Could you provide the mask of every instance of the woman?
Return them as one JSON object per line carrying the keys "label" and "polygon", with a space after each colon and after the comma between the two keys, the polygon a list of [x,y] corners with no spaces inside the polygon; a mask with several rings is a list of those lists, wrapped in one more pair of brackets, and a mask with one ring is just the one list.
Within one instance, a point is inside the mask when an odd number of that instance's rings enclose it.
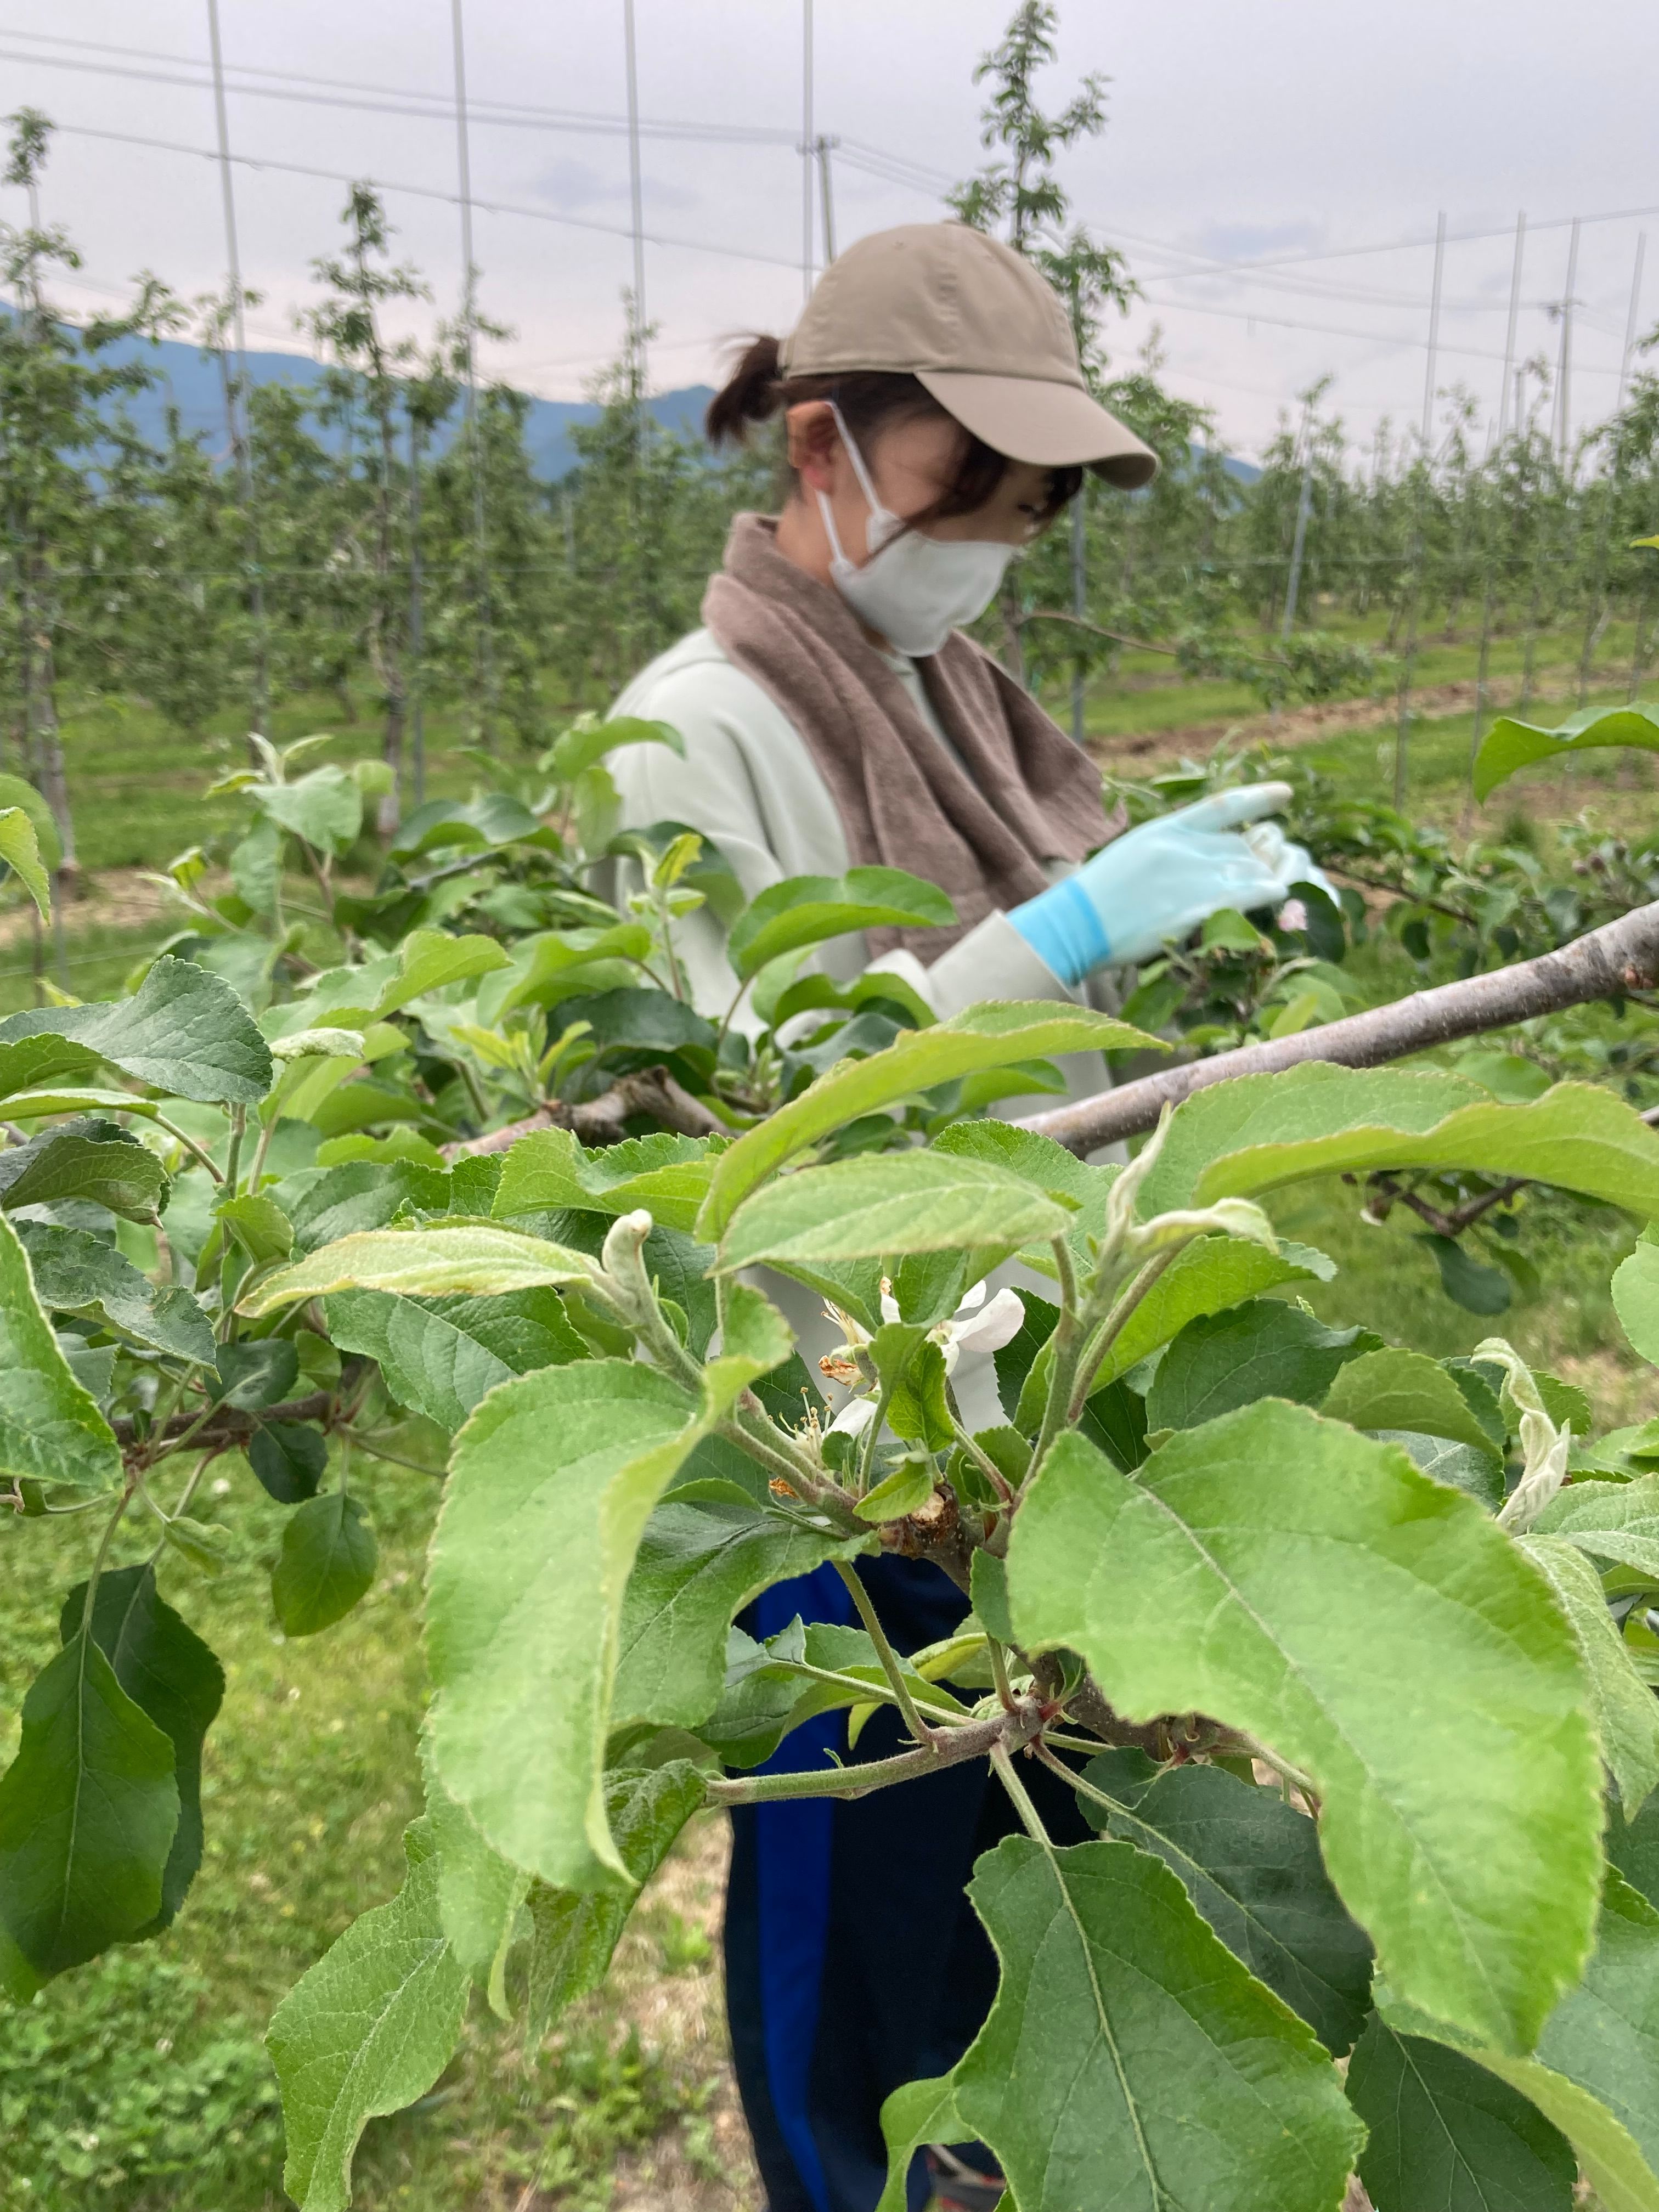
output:
{"label": "woman", "polygon": [[[1009,564],[1078,494],[1085,467],[1127,489],[1151,480],[1157,458],[1087,392],[1063,304],[1028,263],[998,242],[957,224],[908,225],[860,240],[825,272],[788,341],[757,340],[708,411],[710,437],[732,440],[781,413],[792,481],[780,516],[739,515],[703,606],[706,625],[642,672],[612,711],[670,723],[686,750],[635,746],[611,758],[629,823],[682,823],[704,833],[732,866],[750,898],[781,877],[874,864],[903,867],[942,886],[959,916],[953,928],[871,932],[824,948],[820,964],[843,981],[872,965],[900,969],[943,1018],[976,1000],[1080,998],[1220,908],[1277,908],[1299,869],[1276,832],[1255,848],[1236,829],[1284,803],[1284,785],[1230,793],[1109,842],[1097,770],[1021,688],[958,629],[988,606]],[[994,1960],[962,1891],[975,1857],[1017,1825],[1000,1791],[966,1765],[858,1803],[784,1802],[738,1814],[726,1936],[732,2044],[771,2212],[872,2212],[885,2178],[878,2109],[895,2086],[951,2068],[977,2031],[995,1990]],[[908,1651],[950,1633],[967,1605],[933,1567],[885,1557],[861,1569],[890,1637]],[[676,941],[692,994],[708,1012],[723,1013],[736,992],[720,922],[707,908],[681,923]],[[765,1594],[749,1626],[767,1637],[795,1618],[852,1620],[843,1585],[828,1569]],[[927,2161],[945,2203],[989,2212],[1001,2191],[981,2150],[939,2146]],[[834,1716],[795,1732],[775,1762],[795,1770],[845,1750],[844,1723]],[[1070,1793],[1040,1773],[1031,1784],[1057,1836],[1085,1835]],[[874,1722],[859,1739],[860,1759],[896,1749],[894,1728]],[[1074,1092],[1103,1080],[1097,1053],[1066,1071]],[[919,2160],[910,2201],[925,2201],[931,2179]],[[811,1309],[787,1301],[804,1337]]]}

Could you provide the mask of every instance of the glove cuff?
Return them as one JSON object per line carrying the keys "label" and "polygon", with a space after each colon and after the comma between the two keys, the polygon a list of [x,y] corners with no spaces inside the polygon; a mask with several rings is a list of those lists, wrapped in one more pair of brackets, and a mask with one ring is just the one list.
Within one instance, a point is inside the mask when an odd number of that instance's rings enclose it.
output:
{"label": "glove cuff", "polygon": [[1111,958],[1110,945],[1102,919],[1079,875],[1073,875],[1007,915],[1010,922],[1050,969],[1068,988],[1074,987]]}

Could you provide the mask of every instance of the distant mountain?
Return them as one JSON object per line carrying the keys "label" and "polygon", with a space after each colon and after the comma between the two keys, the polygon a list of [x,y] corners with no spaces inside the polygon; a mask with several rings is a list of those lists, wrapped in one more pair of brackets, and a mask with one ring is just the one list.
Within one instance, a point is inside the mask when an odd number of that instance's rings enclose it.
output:
{"label": "distant mountain", "polygon": [[[156,384],[129,401],[129,410],[142,434],[158,441],[164,434],[167,410],[176,406],[186,430],[204,432],[210,452],[224,450],[225,419],[218,363],[185,342],[167,341],[155,347],[138,342],[125,342],[107,350],[106,360],[141,359],[159,374]],[[576,464],[568,434],[574,426],[596,422],[601,410],[593,404],[531,398],[525,438],[536,475],[556,483]],[[307,391],[318,386],[324,374],[323,367],[306,355],[252,350],[246,356],[247,374],[255,384],[285,383]],[[651,415],[665,427],[694,437],[700,434],[702,416],[714,393],[711,386],[697,385],[657,394],[647,403]],[[1225,471],[1243,484],[1254,483],[1261,472],[1256,466],[1231,456],[1223,456]]]}
{"label": "distant mountain", "polygon": [[[225,443],[225,416],[218,363],[186,343],[168,340],[155,347],[136,341],[109,348],[106,360],[141,359],[159,374],[157,383],[127,403],[137,428],[148,437],[158,440],[164,434],[167,410],[176,406],[185,430],[204,432],[210,451],[220,451]],[[572,426],[597,421],[600,410],[594,404],[531,398],[525,439],[537,475],[556,482],[575,464],[568,434]],[[249,380],[258,385],[285,383],[303,390],[316,388],[325,372],[310,356],[272,351],[249,352],[246,358]],[[650,413],[667,428],[696,435],[713,388],[696,386],[657,395],[647,403]]]}

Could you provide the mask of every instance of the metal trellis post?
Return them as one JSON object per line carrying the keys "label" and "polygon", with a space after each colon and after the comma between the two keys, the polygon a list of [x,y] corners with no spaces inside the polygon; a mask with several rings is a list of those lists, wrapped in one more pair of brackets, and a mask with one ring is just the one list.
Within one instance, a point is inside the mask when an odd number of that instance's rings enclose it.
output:
{"label": "metal trellis post", "polygon": [[479,733],[486,750],[493,750],[495,678],[491,601],[482,453],[478,422],[476,331],[477,316],[469,128],[465,70],[463,0],[451,0],[458,175],[463,264],[462,320],[465,386],[465,428],[471,483],[477,625],[476,647],[480,679]]}
{"label": "metal trellis post", "polygon": [[1399,690],[1394,780],[1394,805],[1403,811],[1407,791],[1411,686],[1417,638],[1433,417],[1446,229],[1446,216],[1443,210],[1437,216],[1431,290],[1418,487],[1411,562],[1407,632]]}
{"label": "metal trellis post", "polygon": [[[242,510],[248,562],[247,599],[254,627],[253,722],[258,733],[267,736],[270,711],[269,628],[261,570],[261,546],[252,474],[248,422],[245,310],[217,0],[207,0],[207,6],[222,213],[234,348],[234,375],[228,372],[222,343],[219,353],[228,434]],[[257,762],[257,752],[250,746],[250,757]]]}

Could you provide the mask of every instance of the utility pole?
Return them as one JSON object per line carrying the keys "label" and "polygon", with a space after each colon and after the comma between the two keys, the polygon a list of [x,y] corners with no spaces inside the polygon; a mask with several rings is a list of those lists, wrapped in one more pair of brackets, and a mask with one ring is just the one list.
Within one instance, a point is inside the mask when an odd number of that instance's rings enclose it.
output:
{"label": "utility pole", "polygon": [[1433,427],[1433,405],[1436,392],[1446,225],[1444,210],[1437,216],[1431,291],[1421,439],[1425,459],[1430,450]]}
{"label": "utility pole", "polygon": [[[219,356],[228,429],[243,517],[248,574],[247,600],[254,627],[254,678],[252,702],[254,729],[266,736],[270,713],[269,633],[261,570],[261,550],[247,425],[245,309],[231,158],[217,0],[207,0],[222,214],[234,349],[234,374],[228,369],[222,338]],[[250,745],[250,759],[258,765],[257,750]]]}
{"label": "utility pole", "polygon": [[814,59],[813,0],[803,0],[802,155],[802,268],[803,302],[811,296],[814,278],[814,252],[813,199],[815,157],[823,159],[814,130]]}
{"label": "utility pole", "polygon": [[1594,652],[1605,627],[1608,612],[1605,586],[1607,557],[1613,519],[1625,482],[1627,446],[1625,424],[1622,420],[1631,364],[1637,341],[1645,248],[1645,233],[1638,237],[1613,423],[1613,447],[1611,476],[1604,481],[1591,606],[1580,656],[1577,704],[1585,706],[1591,679]]}
{"label": "utility pole", "polygon": [[633,258],[633,319],[635,331],[632,371],[635,405],[642,400],[647,380],[645,275],[640,128],[638,102],[636,47],[634,0],[624,0],[624,40]]}
{"label": "utility pole", "polygon": [[421,471],[423,445],[417,409],[409,408],[408,438],[410,483],[409,526],[409,645],[407,691],[410,721],[410,762],[414,802],[416,810],[424,803],[423,655],[423,580],[421,538]]}
{"label": "utility pole", "polygon": [[820,133],[816,142],[823,234],[823,263],[827,268],[836,257],[830,155],[832,149],[839,141]]}
{"label": "utility pole", "polygon": [[[1500,390],[1498,442],[1501,449],[1507,428],[1515,349],[1516,341],[1526,227],[1525,212],[1517,213],[1507,321],[1504,368]],[[1518,433],[1521,426],[1517,417],[1515,428]]]}
{"label": "utility pole", "polygon": [[1559,462],[1565,469],[1570,445],[1570,399],[1572,319],[1580,236],[1580,219],[1575,216],[1571,224],[1565,286],[1560,313],[1561,324],[1558,368],[1556,403],[1557,448]]}
{"label": "utility pole", "polygon": [[1311,404],[1305,408],[1302,428],[1303,465],[1288,576],[1285,611],[1281,627],[1281,641],[1288,642],[1293,633],[1297,609],[1307,529],[1310,512],[1313,465],[1311,428]]}
{"label": "utility pole", "polygon": [[477,628],[476,644],[480,683],[479,733],[486,751],[494,750],[494,661],[483,480],[477,409],[476,267],[474,258],[469,125],[465,70],[463,0],[451,0],[458,173],[463,264],[462,330],[465,385],[465,425],[472,492]]}
{"label": "utility pole", "polygon": [[1626,396],[1632,362],[1635,349],[1643,281],[1645,249],[1645,232],[1638,235],[1631,291],[1615,404],[1615,414],[1622,413]]}
{"label": "utility pole", "polygon": [[1431,298],[1425,380],[1410,574],[1407,631],[1399,687],[1393,801],[1396,810],[1403,811],[1407,793],[1411,691],[1419,611],[1425,515],[1431,459],[1431,443],[1447,219],[1443,210],[1437,215]]}

